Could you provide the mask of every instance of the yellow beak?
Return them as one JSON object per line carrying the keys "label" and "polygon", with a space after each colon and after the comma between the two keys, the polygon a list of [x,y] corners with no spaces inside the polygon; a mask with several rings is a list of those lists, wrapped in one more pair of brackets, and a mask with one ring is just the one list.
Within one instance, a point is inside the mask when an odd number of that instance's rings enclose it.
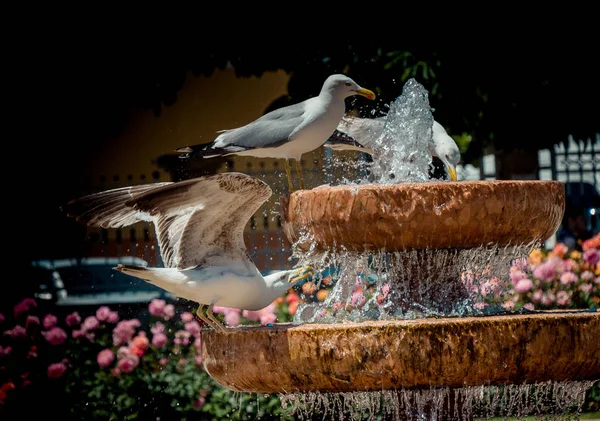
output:
{"label": "yellow beak", "polygon": [[313,267],[311,266],[306,266],[297,269],[293,276],[290,277],[288,282],[291,284],[294,284],[300,281],[308,278],[312,276],[315,272]]}
{"label": "yellow beak", "polygon": [[363,88],[360,89],[356,91],[357,94],[365,97],[370,100],[374,100],[376,97],[375,93],[370,90]]}
{"label": "yellow beak", "polygon": [[451,165],[447,164],[447,170],[450,177],[451,181],[455,181],[457,180],[457,176],[456,169]]}

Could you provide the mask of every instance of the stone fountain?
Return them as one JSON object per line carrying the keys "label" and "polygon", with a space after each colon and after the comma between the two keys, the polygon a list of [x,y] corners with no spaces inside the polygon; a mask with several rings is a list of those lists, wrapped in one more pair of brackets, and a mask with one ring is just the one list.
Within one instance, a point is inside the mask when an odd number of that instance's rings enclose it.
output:
{"label": "stone fountain", "polygon": [[[204,369],[220,384],[235,391],[281,394],[283,403],[299,408],[319,404],[326,410],[343,396],[347,403],[337,403],[347,409],[350,401],[362,408],[389,405],[400,419],[415,411],[432,419],[452,412],[457,420],[472,418],[472,408],[465,412],[464,407],[477,396],[481,399],[494,387],[545,385],[557,397],[557,384],[565,386],[562,396],[567,400],[582,400],[582,392],[600,377],[600,313],[591,311],[534,311],[516,314],[481,305],[482,285],[507,278],[510,263],[550,237],[559,226],[565,207],[564,184],[553,181],[431,181],[397,183],[373,183],[322,187],[281,197],[282,226],[302,263],[309,263],[318,268],[333,266],[343,268],[336,274],[339,280],[324,303],[301,306],[294,323],[263,327],[250,326],[230,329],[231,333],[203,332]],[[357,265],[373,274],[376,292],[360,311],[346,307],[352,296]],[[530,390],[516,388],[512,397],[530,394]],[[364,393],[377,394],[366,400]],[[442,408],[433,416],[432,407]]]}

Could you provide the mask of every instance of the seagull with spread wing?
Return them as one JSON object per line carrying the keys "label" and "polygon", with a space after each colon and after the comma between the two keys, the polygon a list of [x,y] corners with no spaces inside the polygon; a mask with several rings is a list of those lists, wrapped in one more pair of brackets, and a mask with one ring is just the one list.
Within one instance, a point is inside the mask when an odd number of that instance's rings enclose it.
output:
{"label": "seagull with spread wing", "polygon": [[329,76],[325,81],[319,95],[299,103],[277,109],[270,112],[244,126],[229,130],[223,130],[213,142],[179,148],[175,151],[182,153],[181,158],[189,158],[195,156],[206,158],[231,155],[284,159],[290,194],[293,190],[289,160],[294,158],[301,185],[301,190],[305,188],[301,168],[299,164],[302,155],[322,146],[333,133],[345,113],[345,98],[355,95],[360,95],[372,100],[376,97],[372,91],[361,87],[349,77],[339,74]]}
{"label": "seagull with spread wing", "polygon": [[[157,268],[119,264],[115,269],[128,275],[145,280],[179,297],[200,303],[197,316],[215,329],[226,330],[213,313],[213,305],[249,310],[261,310],[294,285],[312,274],[312,267],[280,271],[266,276],[261,274],[248,254],[244,242],[243,231],[250,218],[272,194],[270,187],[260,180],[244,174],[233,172],[175,182],[166,182],[124,187],[88,195],[69,202],[65,208],[68,215],[87,225],[105,228],[118,228],[128,226],[140,221],[151,221],[155,225],[160,251],[165,267]],[[202,311],[208,307],[205,315]]]}

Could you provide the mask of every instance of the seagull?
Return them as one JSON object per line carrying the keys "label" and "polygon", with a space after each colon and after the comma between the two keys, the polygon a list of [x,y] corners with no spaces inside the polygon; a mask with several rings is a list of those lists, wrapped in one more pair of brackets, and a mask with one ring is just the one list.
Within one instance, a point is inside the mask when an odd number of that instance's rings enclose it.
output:
{"label": "seagull", "polygon": [[350,78],[341,74],[333,74],[326,79],[318,96],[310,98],[302,102],[274,110],[246,125],[238,128],[219,131],[220,135],[211,143],[177,148],[176,152],[182,153],[181,158],[197,156],[205,158],[232,155],[285,159],[285,168],[288,180],[289,191],[293,193],[290,159],[295,159],[297,173],[300,177],[301,189],[305,188],[301,168],[299,164],[302,155],[322,146],[333,133],[345,113],[345,98],[355,95],[361,95],[371,100],[375,100],[375,93],[360,86]]}
{"label": "seagull", "polygon": [[105,228],[119,228],[129,226],[140,221],[153,222],[156,230],[160,251],[165,267],[150,267],[120,264],[113,269],[128,275],[145,280],[179,297],[200,303],[197,313],[199,318],[215,329],[228,331],[213,314],[213,307],[217,305],[245,310],[259,310],[267,306],[291,287],[313,274],[313,267],[307,266],[296,269],[279,271],[266,276],[261,274],[246,251],[243,235],[244,228],[250,218],[272,194],[271,188],[261,180],[242,173],[231,172],[174,182],[164,182],[118,188],[89,195],[71,201],[64,207],[67,215],[89,226]]}
{"label": "seagull", "polygon": [[[344,116],[341,120],[336,130],[333,135],[323,146],[335,150],[353,150],[362,152],[373,155],[372,142],[382,134],[385,124],[385,116],[372,119]],[[430,144],[429,151],[432,156],[440,159],[444,164],[451,180],[455,182],[457,178],[456,169],[461,157],[460,151],[454,140],[449,136],[443,126],[434,120],[432,128],[432,143]]]}

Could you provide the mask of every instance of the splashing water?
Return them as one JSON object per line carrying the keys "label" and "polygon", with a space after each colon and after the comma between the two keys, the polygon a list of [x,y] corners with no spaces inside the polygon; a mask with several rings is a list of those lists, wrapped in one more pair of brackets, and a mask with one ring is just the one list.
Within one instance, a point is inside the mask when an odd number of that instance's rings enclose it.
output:
{"label": "splashing water", "polygon": [[327,281],[324,288],[328,291],[326,299],[303,304],[299,307],[294,319],[294,323],[335,323],[343,321],[357,322],[371,320],[410,319],[425,317],[451,317],[498,314],[507,313],[503,305],[508,297],[511,286],[509,275],[511,263],[520,257],[527,256],[539,244],[532,243],[510,246],[487,245],[469,249],[414,250],[392,252],[380,251],[365,253],[346,251],[319,252],[313,249],[306,252],[296,252],[301,264],[310,264],[320,273],[328,274],[317,282]]}
{"label": "splashing water", "polygon": [[479,386],[458,388],[402,389],[391,391],[332,393],[301,393],[280,395],[282,408],[301,420],[312,420],[315,414],[319,414],[319,419],[353,420],[353,421],[390,419],[397,420],[435,420],[450,419],[454,420],[491,419],[495,417],[513,417],[518,420],[533,416],[537,420],[574,420],[582,410],[586,392],[596,381],[573,382],[548,382],[544,383],[496,386]]}
{"label": "splashing water", "polygon": [[404,86],[402,94],[391,103],[389,112],[386,117],[383,132],[373,140],[372,148],[374,152],[372,170],[375,183],[424,182],[429,180],[428,173],[432,160],[429,150],[432,140],[433,117],[429,103],[427,90],[414,79],[409,79]]}
{"label": "splashing water", "polygon": [[340,185],[355,185],[375,183],[388,184],[407,182],[429,182],[429,169],[433,163],[430,151],[433,147],[432,132],[433,118],[426,89],[414,79],[409,79],[404,86],[402,94],[391,103],[387,115],[370,121],[374,123],[365,128],[358,123],[351,129],[349,134],[356,130],[356,134],[362,143],[373,151],[372,161],[366,162],[354,158],[347,161],[334,152],[329,159],[330,167],[326,170],[328,177]]}

